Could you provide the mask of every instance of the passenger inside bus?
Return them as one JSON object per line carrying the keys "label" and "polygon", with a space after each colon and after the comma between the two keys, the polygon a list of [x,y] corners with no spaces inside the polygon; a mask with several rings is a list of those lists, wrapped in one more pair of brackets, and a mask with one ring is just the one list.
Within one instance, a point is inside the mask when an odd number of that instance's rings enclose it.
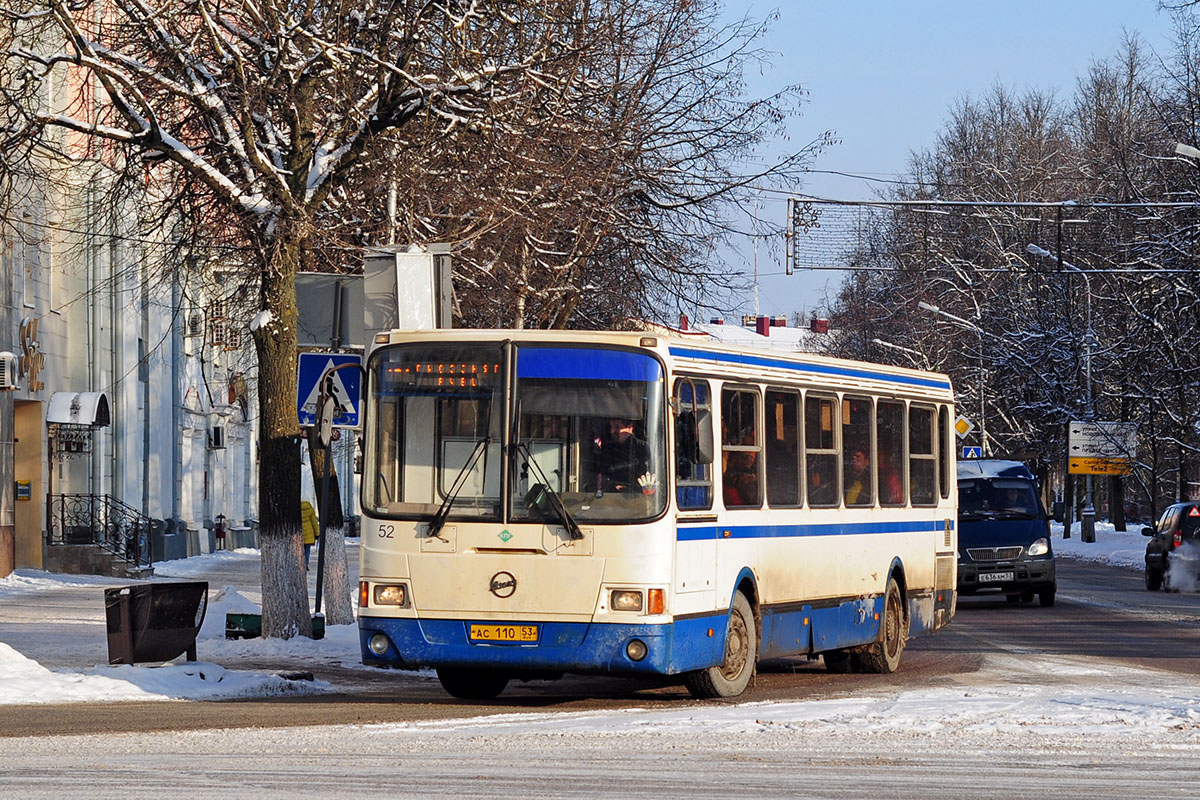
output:
{"label": "passenger inside bus", "polygon": [[832,479],[815,464],[816,459],[811,459],[808,471],[808,489],[809,505],[814,506],[830,506],[837,505],[836,486]]}
{"label": "passenger inside bus", "polygon": [[902,505],[905,501],[902,481],[899,470],[896,465],[884,457],[882,451],[879,467],[879,488],[882,505]]}
{"label": "passenger inside bus", "polygon": [[845,495],[845,501],[847,505],[855,505],[868,500],[870,496],[870,488],[869,461],[865,452],[859,448],[853,451],[849,465],[849,473],[846,478]]}
{"label": "passenger inside bus", "polygon": [[647,473],[649,465],[649,450],[646,442],[636,434],[634,421],[626,418],[614,418],[608,421],[607,430],[597,434],[593,441],[593,462],[596,472],[596,494],[600,495],[607,491],[625,492],[642,490],[638,480]]}
{"label": "passenger inside bus", "polygon": [[728,451],[726,455],[723,477],[723,498],[726,506],[759,506],[759,485],[756,465],[757,453],[744,451]]}

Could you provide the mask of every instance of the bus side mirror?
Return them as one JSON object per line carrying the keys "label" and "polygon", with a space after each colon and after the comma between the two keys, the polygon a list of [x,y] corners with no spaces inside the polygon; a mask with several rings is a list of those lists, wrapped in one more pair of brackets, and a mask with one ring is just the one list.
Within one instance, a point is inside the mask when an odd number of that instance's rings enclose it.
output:
{"label": "bus side mirror", "polygon": [[1054,501],[1052,509],[1052,517],[1055,522],[1062,523],[1064,514],[1064,506],[1063,501]]}
{"label": "bus side mirror", "polygon": [[1145,526],[1141,529],[1142,535],[1148,537],[1155,535],[1155,531],[1153,527]]}
{"label": "bus side mirror", "polygon": [[713,464],[715,452],[711,412],[706,409],[698,409],[696,413],[696,462],[702,464]]}

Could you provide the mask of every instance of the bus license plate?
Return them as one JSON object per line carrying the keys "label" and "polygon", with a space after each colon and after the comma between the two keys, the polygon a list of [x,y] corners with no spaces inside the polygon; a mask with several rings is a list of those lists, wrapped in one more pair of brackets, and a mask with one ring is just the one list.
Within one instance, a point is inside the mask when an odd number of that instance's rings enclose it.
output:
{"label": "bus license plate", "polygon": [[997,582],[1012,581],[1015,577],[1013,572],[993,572],[989,573],[980,573],[977,579],[981,582]]}
{"label": "bus license plate", "polygon": [[483,625],[471,624],[470,629],[470,637],[471,641],[488,642],[538,642],[538,627],[534,625]]}

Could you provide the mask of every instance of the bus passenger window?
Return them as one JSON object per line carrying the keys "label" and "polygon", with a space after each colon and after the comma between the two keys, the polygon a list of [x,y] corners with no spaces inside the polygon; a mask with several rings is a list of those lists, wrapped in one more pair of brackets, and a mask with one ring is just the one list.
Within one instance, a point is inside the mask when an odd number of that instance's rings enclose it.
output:
{"label": "bus passenger window", "polygon": [[874,504],[871,446],[871,401],[866,398],[855,398],[845,397],[842,406],[842,443],[844,500],[847,506],[870,506]]}
{"label": "bus passenger window", "polygon": [[805,467],[808,502],[810,507],[837,507],[840,495],[837,465],[838,453],[834,422],[837,415],[837,398],[826,398],[809,395],[805,397],[805,426],[804,431]]}
{"label": "bus passenger window", "polygon": [[699,425],[712,425],[711,414],[710,391],[707,382],[684,378],[677,380],[675,387],[676,408],[675,423],[675,435],[676,499],[680,510],[708,509],[712,507],[712,464],[702,462],[699,452],[699,444],[702,439]]}
{"label": "bus passenger window", "polygon": [[798,506],[801,502],[799,487],[799,452],[798,397],[794,392],[768,391],[766,395],[766,437],[767,499],[772,506]]}
{"label": "bus passenger window", "polygon": [[938,418],[939,440],[941,452],[939,476],[939,486],[942,499],[950,498],[950,477],[954,472],[953,451],[954,442],[950,424],[949,408],[940,405]]}
{"label": "bus passenger window", "polygon": [[877,482],[879,489],[881,506],[906,506],[906,494],[904,488],[904,427],[905,408],[903,403],[884,401],[879,401],[877,409],[876,437],[878,461]]}
{"label": "bus passenger window", "polygon": [[726,507],[756,507],[761,505],[760,454],[761,447],[757,423],[757,392],[749,390],[737,390],[725,389],[722,393],[722,450],[723,496]]}
{"label": "bus passenger window", "polygon": [[933,409],[914,406],[909,410],[909,458],[910,492],[912,505],[936,505],[936,456],[934,447],[935,435]]}

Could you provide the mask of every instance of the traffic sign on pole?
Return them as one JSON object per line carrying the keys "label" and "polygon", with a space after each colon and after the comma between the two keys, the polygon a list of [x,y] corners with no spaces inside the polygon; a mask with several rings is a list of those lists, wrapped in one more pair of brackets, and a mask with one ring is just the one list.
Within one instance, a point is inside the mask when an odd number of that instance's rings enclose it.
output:
{"label": "traffic sign on pole", "polygon": [[360,424],[361,396],[361,369],[340,369],[330,372],[332,368],[350,364],[361,367],[361,356],[354,354],[306,353],[299,355],[297,378],[297,407],[299,424],[306,427],[316,425],[319,419],[318,405],[321,397],[321,378],[327,374],[325,390],[334,403],[331,426],[354,428]]}

